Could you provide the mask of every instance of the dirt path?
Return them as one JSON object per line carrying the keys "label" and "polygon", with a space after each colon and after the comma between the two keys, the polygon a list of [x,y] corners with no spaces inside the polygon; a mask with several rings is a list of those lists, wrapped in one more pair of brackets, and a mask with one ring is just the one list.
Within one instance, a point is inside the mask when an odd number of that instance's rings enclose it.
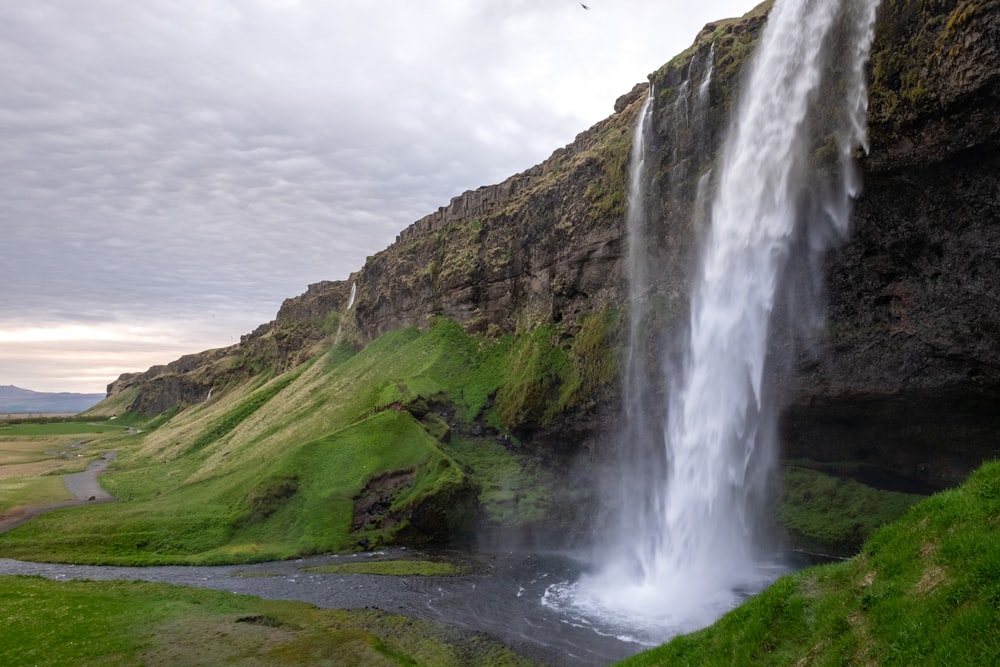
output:
{"label": "dirt path", "polygon": [[66,475],[63,480],[67,490],[75,496],[77,501],[111,501],[115,499],[101,487],[97,477],[98,473],[103,472],[108,466],[110,462],[116,458],[116,452],[106,452],[101,458],[93,462],[82,472]]}
{"label": "dirt path", "polygon": [[106,469],[111,461],[115,459],[117,452],[106,452],[101,458],[92,462],[84,471],[64,476],[64,483],[68,491],[75,496],[75,500],[39,506],[16,507],[0,515],[0,533],[7,531],[41,514],[55,509],[94,502],[110,502],[116,500],[102,488],[97,478],[98,474]]}

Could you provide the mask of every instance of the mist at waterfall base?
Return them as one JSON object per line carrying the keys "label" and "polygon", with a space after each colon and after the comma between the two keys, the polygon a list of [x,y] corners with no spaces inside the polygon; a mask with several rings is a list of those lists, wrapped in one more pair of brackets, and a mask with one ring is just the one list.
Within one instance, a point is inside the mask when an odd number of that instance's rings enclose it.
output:
{"label": "mist at waterfall base", "polygon": [[[704,627],[788,570],[766,516],[777,460],[776,425],[781,386],[776,386],[774,368],[789,361],[776,359],[768,346],[778,305],[795,309],[787,320],[795,326],[797,339],[808,340],[822,323],[822,257],[847,235],[851,200],[861,191],[853,157],[865,144],[867,97],[865,70],[872,38],[877,0],[777,0],[748,71],[717,166],[700,177],[713,194],[710,202],[690,204],[693,227],[708,224],[693,285],[685,350],[679,370],[662,358],[649,373],[651,354],[665,343],[651,327],[657,265],[647,254],[657,241],[649,201],[672,193],[647,192],[652,181],[645,165],[655,94],[640,114],[633,145],[629,207],[630,333],[623,382],[625,423],[620,434],[621,460],[614,497],[607,500],[617,511],[616,529],[595,547],[595,568],[573,581],[549,586],[542,602],[552,609],[602,621],[640,643],[657,644],[677,634]],[[674,122],[697,122],[712,71],[710,62],[692,67],[675,103],[688,105]],[[659,386],[669,387],[666,405],[651,402]]]}

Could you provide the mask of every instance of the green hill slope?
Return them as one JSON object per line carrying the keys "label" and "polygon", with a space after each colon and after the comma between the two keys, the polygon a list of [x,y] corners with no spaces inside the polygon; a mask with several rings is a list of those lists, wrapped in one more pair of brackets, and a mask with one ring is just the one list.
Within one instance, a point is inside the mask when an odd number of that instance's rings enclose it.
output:
{"label": "green hill slope", "polygon": [[370,548],[389,543],[418,544],[454,539],[480,522],[514,527],[544,519],[553,477],[503,429],[499,412],[528,409],[534,392],[548,391],[547,383],[537,378],[558,372],[578,386],[586,372],[574,370],[572,345],[558,347],[544,329],[519,341],[508,338],[491,341],[470,336],[456,323],[440,318],[424,333],[413,328],[389,332],[358,352],[347,346],[334,346],[315,359],[281,375],[264,372],[221,397],[147,422],[132,414],[118,418],[149,430],[122,448],[114,466],[101,481],[120,502],[53,512],[0,537],[0,554],[25,559],[112,563],[205,563],[286,558],[304,554]]}
{"label": "green hill slope", "polygon": [[670,643],[626,660],[622,665],[983,665],[1000,663],[1000,460],[983,465],[962,487],[932,496],[912,508],[903,519],[884,527],[866,542],[860,554],[848,562],[812,568],[783,578],[706,630],[673,639]]}

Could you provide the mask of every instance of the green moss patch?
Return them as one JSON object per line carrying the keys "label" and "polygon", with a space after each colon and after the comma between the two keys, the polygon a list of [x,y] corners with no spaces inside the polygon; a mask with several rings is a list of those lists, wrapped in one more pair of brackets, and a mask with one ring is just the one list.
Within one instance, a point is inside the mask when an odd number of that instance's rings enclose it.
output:
{"label": "green moss patch", "polygon": [[910,507],[924,497],[919,495],[879,490],[849,479],[843,479],[802,467],[786,466],[782,478],[782,495],[777,519],[789,532],[794,544],[798,547],[825,553],[851,555],[857,552],[861,545],[876,529],[901,517]]}

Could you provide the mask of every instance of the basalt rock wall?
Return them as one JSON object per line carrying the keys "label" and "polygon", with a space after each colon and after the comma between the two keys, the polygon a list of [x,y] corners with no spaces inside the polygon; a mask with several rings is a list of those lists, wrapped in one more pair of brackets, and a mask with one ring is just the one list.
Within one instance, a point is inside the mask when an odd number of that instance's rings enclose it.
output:
{"label": "basalt rock wall", "polygon": [[624,186],[632,127],[647,86],[640,85],[619,100],[615,114],[580,135],[570,145],[558,150],[547,161],[496,185],[464,193],[401,232],[392,246],[369,259],[357,276],[357,301],[353,314],[359,335],[367,341],[385,332],[407,326],[424,326],[429,316],[442,315],[465,323],[471,332],[517,332],[545,322],[569,322],[607,302],[621,300],[625,195]]}
{"label": "basalt rock wall", "polygon": [[309,286],[304,294],[285,300],[273,321],[261,325],[251,333],[241,336],[240,342],[234,345],[184,356],[168,364],[153,366],[144,372],[123,374],[106,388],[109,398],[134,387],[137,391],[136,397],[128,407],[129,411],[147,415],[155,415],[176,406],[182,407],[206,401],[212,395],[221,395],[230,387],[264,370],[281,372],[304,362],[338,341],[338,334],[344,336],[346,310],[350,287],[346,281],[323,281]]}
{"label": "basalt rock wall", "polygon": [[959,481],[978,461],[1000,454],[1000,2],[911,1],[881,2],[873,53],[869,127],[870,153],[861,160],[864,189],[855,206],[849,241],[829,257],[827,277],[829,315],[820,354],[802,361],[795,395],[784,419],[787,455],[854,463],[870,475],[901,478],[899,484],[932,489]]}

